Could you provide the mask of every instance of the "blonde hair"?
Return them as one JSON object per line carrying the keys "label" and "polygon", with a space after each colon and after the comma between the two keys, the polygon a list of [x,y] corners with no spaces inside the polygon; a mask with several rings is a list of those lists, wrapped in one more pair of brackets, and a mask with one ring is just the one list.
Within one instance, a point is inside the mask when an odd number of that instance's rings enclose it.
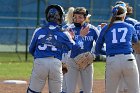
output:
{"label": "blonde hair", "polygon": [[85,20],[85,22],[89,23],[90,22],[90,18],[91,16],[92,15],[88,14]]}
{"label": "blonde hair", "polygon": [[69,24],[71,24],[73,21],[73,17],[74,7],[70,7],[68,10],[68,11],[65,17],[65,21]]}

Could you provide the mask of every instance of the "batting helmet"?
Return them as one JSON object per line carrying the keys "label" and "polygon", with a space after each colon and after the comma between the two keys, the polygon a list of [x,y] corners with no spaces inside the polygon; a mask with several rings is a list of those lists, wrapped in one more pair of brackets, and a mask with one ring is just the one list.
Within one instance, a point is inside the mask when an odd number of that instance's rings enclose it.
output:
{"label": "batting helmet", "polygon": [[63,22],[65,13],[64,12],[63,8],[59,5],[54,5],[56,4],[52,5],[51,5],[46,8],[45,12],[46,20],[49,22],[56,22],[57,24],[61,24]]}

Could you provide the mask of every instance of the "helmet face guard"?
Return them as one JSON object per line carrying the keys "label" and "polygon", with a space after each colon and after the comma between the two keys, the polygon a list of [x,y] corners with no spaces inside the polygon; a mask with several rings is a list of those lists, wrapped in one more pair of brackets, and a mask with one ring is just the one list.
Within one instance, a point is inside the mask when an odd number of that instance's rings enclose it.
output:
{"label": "helmet face guard", "polygon": [[48,22],[56,22],[57,24],[61,24],[64,20],[64,12],[63,8],[59,5],[51,5],[47,7],[45,11],[46,19]]}

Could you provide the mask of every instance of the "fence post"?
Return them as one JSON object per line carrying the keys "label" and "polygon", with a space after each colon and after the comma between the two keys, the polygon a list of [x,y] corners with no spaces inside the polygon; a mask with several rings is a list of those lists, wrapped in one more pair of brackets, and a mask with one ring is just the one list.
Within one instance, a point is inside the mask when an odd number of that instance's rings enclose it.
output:
{"label": "fence post", "polygon": [[26,30],[26,44],[25,48],[26,46],[25,50],[26,48],[25,53],[25,60],[27,63],[28,57],[28,27]]}
{"label": "fence post", "polygon": [[39,25],[40,17],[40,0],[37,0],[37,23],[36,27],[40,26]]}

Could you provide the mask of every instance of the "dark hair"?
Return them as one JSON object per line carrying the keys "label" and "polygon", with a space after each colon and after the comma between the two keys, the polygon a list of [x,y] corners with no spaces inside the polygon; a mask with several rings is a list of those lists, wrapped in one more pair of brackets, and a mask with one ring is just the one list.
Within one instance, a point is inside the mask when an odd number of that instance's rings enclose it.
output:
{"label": "dark hair", "polygon": [[127,14],[125,15],[131,15],[133,12],[133,7],[130,6],[129,3],[126,3],[122,1],[118,1],[114,4],[116,5],[120,5],[118,4],[125,5],[124,8],[125,6],[127,10]]}
{"label": "dark hair", "polygon": [[108,26],[107,30],[112,26],[114,21],[118,20],[122,20],[126,13],[126,11],[124,7],[120,6],[115,6],[112,10],[112,15],[111,20]]}
{"label": "dark hair", "polygon": [[127,10],[127,14],[125,15],[129,15],[133,14],[133,7],[129,6],[129,4],[126,6]]}
{"label": "dark hair", "polygon": [[85,18],[87,17],[88,13],[87,9],[83,7],[79,7],[75,8],[75,9],[73,13],[74,14],[83,14]]}

